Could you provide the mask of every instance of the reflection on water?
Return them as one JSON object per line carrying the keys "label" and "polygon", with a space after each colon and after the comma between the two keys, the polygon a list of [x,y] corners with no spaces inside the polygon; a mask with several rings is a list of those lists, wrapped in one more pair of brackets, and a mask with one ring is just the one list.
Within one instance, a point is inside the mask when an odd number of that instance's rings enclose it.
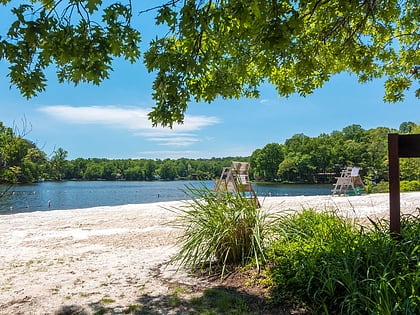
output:
{"label": "reflection on water", "polygon": [[[4,214],[20,212],[83,208],[99,206],[109,206],[179,200],[187,199],[183,189],[187,186],[201,187],[202,184],[211,189],[213,188],[213,181],[195,181],[143,182],[117,181],[112,182],[104,181],[90,181],[84,182],[64,181],[62,182],[47,182],[30,185],[21,185],[11,187],[0,185],[0,195],[5,194],[0,199],[0,214]],[[312,195],[325,195],[330,194],[331,185],[254,185],[255,190],[259,196]]]}

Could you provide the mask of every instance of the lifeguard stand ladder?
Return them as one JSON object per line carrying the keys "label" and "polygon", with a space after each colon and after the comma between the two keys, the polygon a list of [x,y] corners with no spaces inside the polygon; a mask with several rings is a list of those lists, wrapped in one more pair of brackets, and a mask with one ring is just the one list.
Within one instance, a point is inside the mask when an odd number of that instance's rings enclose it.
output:
{"label": "lifeguard stand ladder", "polygon": [[215,191],[220,192],[228,192],[240,194],[243,194],[252,202],[258,207],[260,207],[260,203],[256,194],[249,179],[248,171],[249,169],[249,163],[243,162],[232,162],[231,167],[224,167],[221,174],[220,179],[216,182],[215,187]]}
{"label": "lifeguard stand ladder", "polygon": [[360,168],[358,167],[348,167],[342,170],[340,177],[336,177],[337,180],[333,190],[332,191],[332,195],[348,195],[352,191],[356,195],[361,193],[359,187],[365,188],[363,182],[359,174]]}

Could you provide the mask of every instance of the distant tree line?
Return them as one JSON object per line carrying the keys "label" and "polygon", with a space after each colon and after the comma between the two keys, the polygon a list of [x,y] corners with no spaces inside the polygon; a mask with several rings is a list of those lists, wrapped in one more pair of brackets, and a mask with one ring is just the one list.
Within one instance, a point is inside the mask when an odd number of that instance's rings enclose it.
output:
{"label": "distant tree line", "polygon": [[[286,140],[284,144],[272,143],[265,145],[262,149],[258,149],[253,152],[250,159],[252,177],[261,181],[270,181],[301,183],[317,183],[334,181],[341,169],[348,166],[357,166],[362,167],[362,175],[375,182],[388,180],[388,145],[387,134],[397,132],[401,134],[408,133],[420,133],[420,125],[412,122],[405,122],[400,125],[399,130],[381,127],[365,130],[359,125],[354,124],[346,127],[339,131],[334,131],[329,134],[322,134],[316,137],[310,137],[303,134],[297,134]],[[420,159],[400,159],[401,180],[420,180]]]}
{"label": "distant tree line", "polygon": [[[251,162],[250,178],[258,181],[292,183],[325,183],[334,181],[342,168],[349,166],[362,166],[362,175],[375,182],[388,180],[387,134],[391,132],[408,133],[420,133],[420,125],[412,122],[403,122],[398,130],[382,127],[366,130],[359,125],[351,125],[329,134],[322,134],[316,137],[310,137],[303,134],[297,134],[286,140],[283,144],[271,143],[254,151],[250,157],[233,157],[201,159],[130,159],[79,158],[67,161],[67,151],[59,147],[49,156],[21,134],[0,122],[0,183],[29,183],[40,179],[51,180],[137,180],[142,181],[192,179],[206,180],[219,177],[223,167],[230,166],[232,161]],[[420,159],[400,159],[401,180],[420,180]]]}
{"label": "distant tree line", "polygon": [[145,181],[162,180],[197,179],[201,180],[212,179],[219,176],[222,168],[230,165],[232,161],[249,161],[249,157],[233,157],[202,159],[191,159],[183,158],[175,160],[167,159],[162,160],[140,159],[125,159],[79,158],[72,160],[67,160],[67,152],[62,148],[58,148],[49,156],[35,145],[36,144],[24,138],[26,133],[20,134],[12,128],[4,126],[0,121],[0,183],[29,183],[39,180],[135,180]]}
{"label": "distant tree line", "polygon": [[80,158],[70,161],[66,161],[64,176],[65,179],[87,180],[137,180],[141,181],[164,180],[177,180],[181,179],[196,180],[202,180],[213,179],[219,176],[223,167],[230,166],[232,161],[249,161],[249,157],[225,157],[227,158],[193,159],[181,158],[176,160],[168,159],[161,160],[141,159],[101,159],[97,158],[89,159]]}

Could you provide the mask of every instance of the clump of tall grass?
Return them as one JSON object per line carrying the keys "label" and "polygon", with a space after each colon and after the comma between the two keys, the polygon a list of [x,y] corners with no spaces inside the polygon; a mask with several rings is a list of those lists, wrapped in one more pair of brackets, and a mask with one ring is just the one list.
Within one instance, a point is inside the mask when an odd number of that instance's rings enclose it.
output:
{"label": "clump of tall grass", "polygon": [[171,260],[194,270],[208,268],[210,272],[220,269],[222,277],[228,266],[235,266],[244,265],[252,261],[259,268],[260,264],[265,262],[265,242],[276,219],[266,211],[258,207],[242,193],[237,194],[216,192],[204,187],[186,187],[185,192],[189,199],[181,207],[171,210],[177,213],[177,219],[171,224],[184,230],[178,241],[179,251]]}
{"label": "clump of tall grass", "polygon": [[416,314],[420,308],[420,215],[402,218],[401,242],[390,238],[388,221],[376,221],[370,229],[358,226],[353,222],[337,216],[334,212],[318,213],[312,210],[304,210],[303,212],[284,218],[279,226],[281,237],[273,243],[268,252],[268,258],[272,264],[268,272],[267,282],[272,284],[274,301],[279,303],[296,302],[306,306],[313,313],[333,314],[337,313],[360,314]]}

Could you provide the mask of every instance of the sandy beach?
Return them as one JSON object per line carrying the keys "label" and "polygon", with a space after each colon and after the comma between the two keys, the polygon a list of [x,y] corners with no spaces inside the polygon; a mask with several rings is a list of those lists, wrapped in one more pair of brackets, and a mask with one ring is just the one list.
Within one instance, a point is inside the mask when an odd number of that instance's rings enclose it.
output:
{"label": "sandy beach", "polygon": [[[170,296],[176,288],[184,288],[183,292],[190,294],[199,294],[206,288],[216,284],[205,279],[198,279],[189,275],[183,270],[176,271],[177,267],[166,263],[177,249],[174,245],[179,231],[167,224],[174,219],[174,214],[167,209],[179,206],[184,202],[170,202],[81,209],[22,213],[0,216],[0,314],[92,314],[106,308],[110,314],[127,313],[131,306],[150,303],[156,306],[166,297]],[[314,208],[321,211],[331,209],[337,210],[341,215],[354,218],[377,217],[387,217],[389,209],[389,194],[373,194],[362,196],[341,197],[321,196],[269,197],[260,199],[262,206],[270,211],[299,210],[305,208]],[[420,205],[420,192],[401,194],[401,209],[403,213],[415,212]],[[175,312],[163,305],[154,309],[154,314],[169,314]]]}

